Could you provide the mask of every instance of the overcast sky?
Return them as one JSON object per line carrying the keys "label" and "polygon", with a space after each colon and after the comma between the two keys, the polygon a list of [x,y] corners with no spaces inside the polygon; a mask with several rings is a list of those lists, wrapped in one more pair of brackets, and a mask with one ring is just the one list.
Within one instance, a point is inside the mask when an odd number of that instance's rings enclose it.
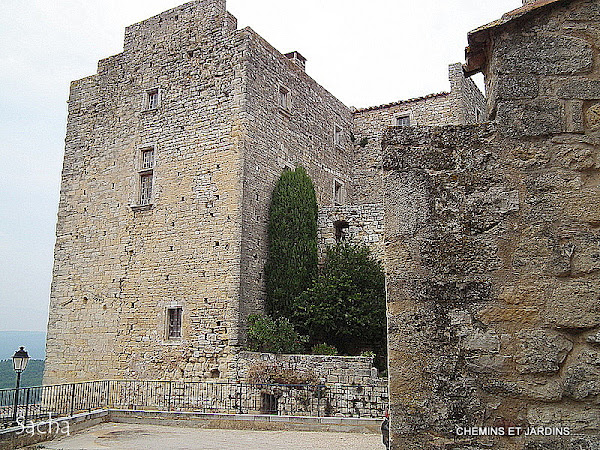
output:
{"label": "overcast sky", "polygon": [[[64,139],[69,82],[95,73],[97,60],[121,52],[124,27],[183,3],[175,0],[0,0],[0,242],[0,330],[45,330],[51,278],[55,227]],[[364,107],[448,90],[447,65],[454,62],[463,62],[467,31],[501,17],[503,13],[522,5],[520,0],[421,0],[417,2],[405,0],[228,0],[228,10],[237,17],[239,28],[250,26],[283,53],[298,49],[307,59],[307,72],[348,106]]]}

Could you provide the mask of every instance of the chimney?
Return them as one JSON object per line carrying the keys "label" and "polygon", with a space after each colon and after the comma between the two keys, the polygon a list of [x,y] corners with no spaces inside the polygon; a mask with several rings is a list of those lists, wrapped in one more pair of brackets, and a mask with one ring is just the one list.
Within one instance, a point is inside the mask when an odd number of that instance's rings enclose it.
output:
{"label": "chimney", "polygon": [[296,51],[292,51],[284,55],[291,60],[296,64],[304,71],[305,71],[306,59],[300,53]]}

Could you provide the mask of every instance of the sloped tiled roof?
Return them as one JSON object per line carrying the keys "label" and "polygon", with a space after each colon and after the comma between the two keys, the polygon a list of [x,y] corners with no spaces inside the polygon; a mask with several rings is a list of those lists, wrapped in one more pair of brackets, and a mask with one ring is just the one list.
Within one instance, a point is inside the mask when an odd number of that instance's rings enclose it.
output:
{"label": "sloped tiled roof", "polygon": [[449,95],[449,92],[441,92],[439,93],[429,94],[429,95],[393,102],[381,105],[373,106],[362,108],[358,108],[353,112],[362,112],[386,108],[403,104],[416,102],[428,99],[445,96]]}

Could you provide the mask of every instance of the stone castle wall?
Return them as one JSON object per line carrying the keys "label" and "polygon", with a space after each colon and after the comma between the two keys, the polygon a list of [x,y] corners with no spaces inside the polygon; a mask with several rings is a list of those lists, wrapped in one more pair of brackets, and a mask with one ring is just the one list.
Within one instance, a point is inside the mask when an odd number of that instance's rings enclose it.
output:
{"label": "stone castle wall", "polygon": [[[598,3],[579,0],[557,4],[490,32],[491,58],[484,69],[490,96],[488,113],[495,123],[472,126],[424,127],[390,130],[384,140],[385,238],[389,325],[389,347],[392,448],[433,448],[556,449],[595,448],[600,444],[599,398],[600,266],[600,140],[594,112],[600,100],[597,88]],[[506,431],[511,427],[569,428],[570,436],[479,436],[464,438],[456,434],[457,427],[499,427]]]}
{"label": "stone castle wall", "polygon": [[[318,243],[320,256],[323,257],[326,247],[341,241],[354,244],[365,245],[369,247],[373,254],[378,260],[382,261],[384,256],[383,233],[384,212],[381,204],[366,204],[362,205],[354,205],[323,207],[319,209],[318,222]],[[336,229],[336,224],[341,221],[346,223],[348,228],[343,228],[341,237]]]}
{"label": "stone castle wall", "polygon": [[[244,189],[243,214],[241,303],[243,312],[242,318],[252,313],[262,312],[264,305],[264,281],[263,272],[267,254],[267,235],[268,213],[273,188],[284,170],[302,165],[313,181],[319,206],[332,205],[335,180],[342,185],[341,198],[348,199],[352,158],[352,148],[350,140],[352,121],[350,110],[332,95],[308,76],[300,66],[280,53],[252,30],[246,29],[240,32],[240,38],[244,40],[245,67],[244,78],[244,161],[243,185]],[[279,107],[280,88],[288,91],[288,108]],[[334,143],[334,126],[340,127],[342,131],[339,146]]]}
{"label": "stone castle wall", "polygon": [[[329,403],[324,409],[329,410],[331,415],[349,417],[383,417],[389,401],[387,379],[378,377],[376,368],[372,366],[373,358],[357,356],[291,355],[248,352],[240,352],[236,360],[236,380],[247,383],[270,383],[262,379],[257,379],[256,374],[287,373],[297,375],[305,381],[291,384],[324,385],[321,397],[327,395]],[[314,412],[318,410],[317,405],[324,403],[318,401],[318,397],[313,395],[308,405],[300,399],[306,399],[306,390],[287,389],[283,391],[277,387],[264,386],[263,391],[277,396],[278,413],[282,415],[302,415],[303,410]]]}
{"label": "stone castle wall", "polygon": [[[347,220],[350,239],[368,243],[382,258],[381,161],[380,138],[395,114],[408,110],[417,123],[454,123],[467,115],[469,82],[456,79],[451,93],[354,112],[349,109],[305,73],[304,68],[277,51],[251,29],[236,30],[236,19],[226,11],[224,0],[196,0],[126,28],[124,52],[99,62],[97,74],[72,83],[58,220],[48,334],[46,384],[102,378],[204,379],[215,375],[227,378],[234,365],[234,356],[244,338],[246,316],[263,310],[267,215],[271,192],[283,169],[303,165],[314,182],[321,213],[320,242],[332,242],[332,220]],[[181,337],[168,337],[168,310],[181,308]],[[147,205],[141,202],[142,182],[150,172],[152,176],[152,196]],[[148,148],[154,151],[152,167],[144,167],[143,154]],[[288,105],[281,106],[281,92],[287,93]]]}
{"label": "stone castle wall", "polygon": [[[235,50],[231,37],[234,24],[224,9],[224,1],[191,2],[128,28],[124,53],[100,61],[98,74],[72,83],[71,89],[48,330],[45,383],[115,377],[155,378],[201,376],[222,365],[238,338],[237,330],[242,222],[242,157],[234,114],[241,101]],[[140,206],[141,150],[154,147],[153,190],[151,205]],[[182,307],[182,339],[166,338],[167,306]],[[148,92],[157,88],[160,98],[157,108],[148,108]]]}

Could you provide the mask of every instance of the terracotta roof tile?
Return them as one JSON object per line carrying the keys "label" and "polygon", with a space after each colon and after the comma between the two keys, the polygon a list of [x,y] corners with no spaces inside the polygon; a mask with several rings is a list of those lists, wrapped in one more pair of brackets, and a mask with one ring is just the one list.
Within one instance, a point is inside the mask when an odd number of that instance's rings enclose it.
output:
{"label": "terracotta roof tile", "polygon": [[442,92],[436,93],[420,97],[397,101],[381,105],[355,109],[354,113],[382,109],[403,104],[415,102],[428,99],[449,95],[449,92]]}

